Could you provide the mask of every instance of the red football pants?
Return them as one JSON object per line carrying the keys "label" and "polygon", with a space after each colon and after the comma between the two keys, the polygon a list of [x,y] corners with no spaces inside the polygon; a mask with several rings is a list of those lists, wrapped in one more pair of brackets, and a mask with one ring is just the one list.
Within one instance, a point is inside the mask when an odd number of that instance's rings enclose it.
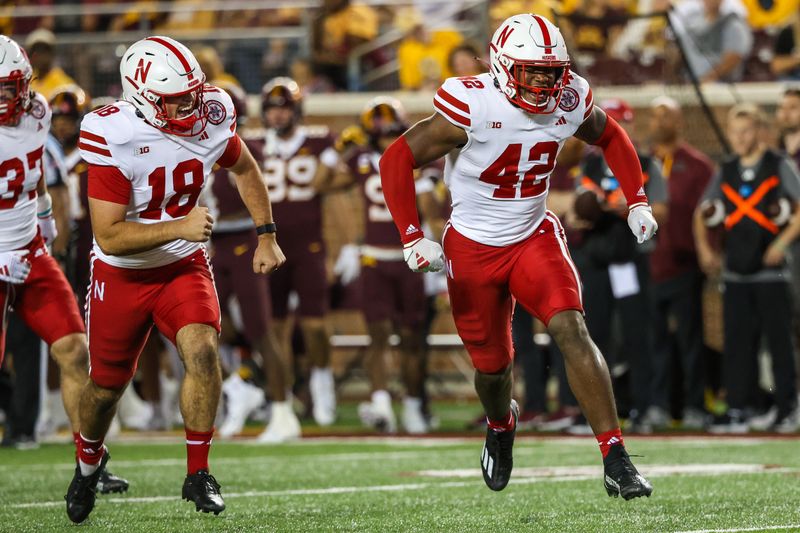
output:
{"label": "red football pants", "polygon": [[48,255],[43,239],[38,235],[24,248],[30,251],[26,257],[31,264],[31,270],[25,282],[21,284],[0,283],[0,344],[0,364],[3,360],[7,314],[11,307],[32,331],[49,345],[70,334],[85,332],[84,325],[77,304],[76,298],[67,280],[54,258]]}
{"label": "red football pants", "polygon": [[511,321],[515,299],[546,325],[558,313],[567,310],[583,312],[580,279],[568,251],[564,230],[556,216],[548,212],[543,222],[530,237],[518,243],[504,247],[489,246],[471,240],[457,232],[449,223],[446,228],[443,238],[449,294],[456,327],[476,369],[484,373],[499,373],[513,361]]}
{"label": "red football pants", "polygon": [[139,356],[154,324],[174,345],[179,329],[191,324],[206,324],[220,331],[220,307],[205,250],[199,250],[190,256],[163,267],[147,269],[129,269],[110,266],[95,257],[91,258],[91,282],[87,302],[87,327],[90,357],[90,378],[102,388],[119,388],[128,383],[135,373]]}

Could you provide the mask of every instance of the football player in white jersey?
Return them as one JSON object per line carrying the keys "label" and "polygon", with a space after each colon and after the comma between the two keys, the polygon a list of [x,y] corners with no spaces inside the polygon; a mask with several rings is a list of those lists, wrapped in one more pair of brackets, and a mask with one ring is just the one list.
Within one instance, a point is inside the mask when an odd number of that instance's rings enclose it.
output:
{"label": "football player in white jersey", "polygon": [[[46,100],[39,94],[30,91],[32,68],[24,51],[17,43],[0,34],[0,303],[0,363],[3,356],[6,316],[11,306],[25,323],[50,346],[50,351],[60,368],[62,398],[71,426],[78,453],[79,407],[81,389],[86,380],[88,357],[84,325],[70,286],[54,258],[49,255],[46,245],[51,244],[57,233],[52,211],[52,201],[46,187],[43,162],[44,145],[50,128],[51,112]],[[108,473],[102,468],[97,478],[108,478]]]}
{"label": "football player in white jersey", "polygon": [[[434,97],[435,114],[412,127],[386,151],[380,163],[384,194],[404,243],[406,261],[413,271],[446,270],[455,324],[476,368],[475,386],[487,415],[488,427],[481,463],[485,483],[493,490],[502,490],[509,481],[518,408],[511,396],[512,349],[510,323],[515,300],[543,322],[563,353],[570,384],[598,440],[605,465],[605,487],[609,495],[631,498],[651,495],[652,485],[634,468],[624,447],[607,366],[587,332],[582,313],[581,284],[567,249],[563,228],[556,216],[546,210],[548,179],[564,141],[572,136],[601,147],[610,168],[619,180],[629,206],[628,223],[640,243],[652,237],[657,228],[643,188],[642,173],[636,152],[623,129],[594,104],[588,82],[569,71],[570,59],[558,28],[541,16],[526,14],[510,17],[497,29],[490,44],[490,73],[446,80]],[[412,169],[448,154],[444,180],[451,191],[453,211],[443,237],[443,246],[422,236],[415,204]]]}
{"label": "football player in white jersey", "polygon": [[286,260],[277,244],[267,190],[257,164],[236,133],[236,113],[228,93],[205,83],[204,75],[190,50],[172,38],[153,36],[135,43],[121,56],[122,100],[84,116],[78,146],[88,166],[88,192],[94,239],[87,318],[90,353],[90,379],[82,392],[79,464],[67,493],[67,514],[74,523],[83,522],[95,504],[93,479],[109,457],[103,442],[119,398],[135,372],[138,357],[153,325],[177,346],[186,371],[181,390],[181,409],[185,425],[188,465],[182,495],[200,510],[217,514],[226,509],[216,479],[209,473],[208,456],[222,383],[217,346],[221,312],[203,242],[210,238],[213,220],[206,208],[195,205],[214,164],[230,169],[237,177],[237,187],[259,233],[253,261],[253,271],[267,275]]}

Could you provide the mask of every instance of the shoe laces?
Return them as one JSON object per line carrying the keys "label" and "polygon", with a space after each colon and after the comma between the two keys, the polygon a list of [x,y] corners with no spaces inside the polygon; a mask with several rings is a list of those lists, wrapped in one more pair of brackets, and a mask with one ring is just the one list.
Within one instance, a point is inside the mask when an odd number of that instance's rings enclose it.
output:
{"label": "shoe laces", "polygon": [[[620,478],[624,475],[634,477],[638,475],[638,471],[630,460],[631,455],[624,449],[619,452],[619,457],[608,465],[610,472],[613,477]],[[635,455],[632,457],[641,457],[643,456]]]}
{"label": "shoe laces", "polygon": [[208,491],[219,495],[221,486],[216,480],[214,476],[207,472],[202,471],[197,473],[201,478],[203,486],[204,485],[211,490]]}

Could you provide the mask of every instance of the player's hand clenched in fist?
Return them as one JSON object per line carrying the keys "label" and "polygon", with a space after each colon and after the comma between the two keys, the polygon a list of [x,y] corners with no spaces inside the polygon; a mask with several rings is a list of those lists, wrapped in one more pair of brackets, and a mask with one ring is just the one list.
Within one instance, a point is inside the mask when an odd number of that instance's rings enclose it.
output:
{"label": "player's hand clenched in fist", "polygon": [[652,213],[651,207],[646,204],[640,204],[632,207],[629,212],[627,220],[629,227],[637,239],[637,242],[641,244],[653,237],[658,229],[658,225]]}
{"label": "player's hand clenched in fist", "polygon": [[207,207],[196,206],[181,220],[180,237],[185,240],[193,242],[206,242],[210,238],[213,226],[214,220]]}
{"label": "player's hand clenched in fist", "polygon": [[254,254],[253,263],[253,268],[255,273],[268,274],[274,271],[286,262],[286,258],[278,244],[274,233],[270,234],[263,234],[258,237],[258,245]]}
{"label": "player's hand clenched in fist", "polygon": [[443,250],[440,244],[429,239],[425,238],[420,238],[415,241],[409,243],[404,246],[404,259],[411,270],[415,272],[439,272],[444,266],[444,257]]}

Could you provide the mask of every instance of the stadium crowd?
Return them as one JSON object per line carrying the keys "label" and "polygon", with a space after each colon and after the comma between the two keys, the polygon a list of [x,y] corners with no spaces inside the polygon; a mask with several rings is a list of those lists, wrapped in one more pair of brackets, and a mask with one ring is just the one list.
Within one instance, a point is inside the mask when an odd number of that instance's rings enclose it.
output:
{"label": "stadium crowd", "polygon": [[[189,40],[209,82],[229,93],[236,107],[242,135],[264,171],[288,264],[268,279],[252,275],[248,259],[255,232],[226,168],[214,171],[209,194],[200,199],[218,219],[209,245],[223,314],[221,341],[226,379],[218,435],[239,435],[250,418],[267,424],[258,441],[281,442],[302,436],[299,418],[312,417],[319,426],[331,426],[337,417],[337,382],[347,370],[332,367],[331,311],[361,311],[370,339],[363,360],[370,396],[358,409],[363,423],[383,432],[427,433],[436,425],[428,388],[427,337],[438,315],[448,315],[444,274],[411,275],[402,260],[395,229],[380,190],[377,161],[390,142],[412,124],[399,100],[379,96],[341,131],[304,122],[304,95],[366,87],[347,67],[350,54],[392,29],[399,39],[362,55],[361,73],[398,60],[396,83],[379,89],[434,90],[449,76],[473,76],[485,71],[481,49],[459,31],[464,12],[456,2],[393,9],[340,0],[328,0],[310,17],[300,9],[207,12],[196,0],[175,1],[198,10],[161,13],[139,0],[117,15],[9,18],[0,10],[0,33],[17,37],[27,50],[35,72],[31,88],[48,99],[54,115],[45,154],[45,168],[59,234],[51,249],[84,306],[92,241],[84,163],[77,149],[82,116],[114,101],[120,91],[115,62],[94,61],[92,49],[67,57],[58,43],[60,34],[141,31],[179,35],[186,30],[288,27],[309,24],[311,38],[308,47],[290,38],[230,41],[220,50],[205,39]],[[788,433],[800,431],[796,371],[800,292],[800,210],[795,209],[800,196],[800,90],[787,89],[771,118],[754,105],[731,108],[724,126],[733,154],[717,163],[685,140],[688,119],[679,101],[663,95],[637,111],[620,98],[598,104],[627,130],[640,152],[646,190],[661,228],[654,242],[636,245],[625,223],[626,201],[599,151],[573,138],[566,143],[550,180],[549,208],[565,222],[571,254],[583,282],[587,327],[611,366],[619,409],[630,433],[676,428],[727,433],[767,430]],[[500,0],[489,3],[490,28],[512,13],[532,11],[560,21],[577,62],[595,85],[637,81],[619,62],[639,64],[644,81],[680,58],[667,55],[664,41],[680,39],[693,74],[700,82],[797,79],[800,63],[795,45],[796,13],[764,15],[753,1],[683,0],[666,16],[631,20],[630,15],[666,10],[667,2]],[[0,381],[0,409],[5,417],[3,445],[25,448],[68,425],[59,390],[58,369],[37,337],[12,313]],[[591,433],[569,389],[561,355],[534,318],[519,305],[512,326],[518,372],[524,385],[520,429]],[[181,366],[175,348],[154,330],[140,359],[136,383],[123,396],[115,423],[132,430],[164,430],[181,423],[177,402]],[[421,168],[416,195],[429,237],[440,239],[449,211],[441,163]],[[385,354],[396,335],[404,403],[399,425],[393,409]],[[246,94],[260,94],[260,114],[249,117]],[[9,7],[51,5],[50,0],[12,2]],[[759,371],[762,359],[772,361],[772,371]]]}

